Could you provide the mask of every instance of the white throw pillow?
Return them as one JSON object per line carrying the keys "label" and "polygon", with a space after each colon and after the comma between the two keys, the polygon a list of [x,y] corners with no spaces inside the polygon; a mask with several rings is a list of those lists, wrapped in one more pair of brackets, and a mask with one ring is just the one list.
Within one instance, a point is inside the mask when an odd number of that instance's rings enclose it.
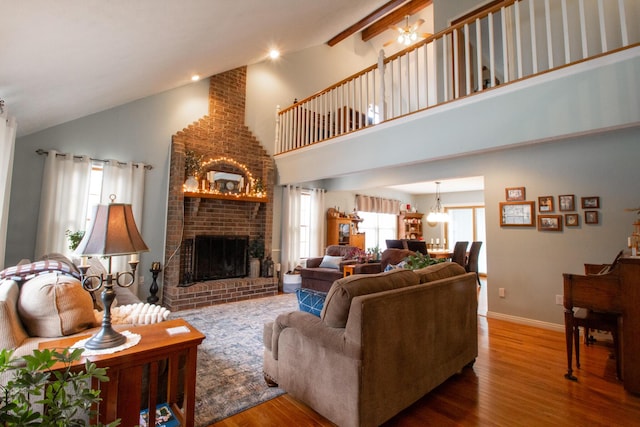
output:
{"label": "white throw pillow", "polygon": [[331,256],[325,255],[319,267],[324,268],[340,269],[340,263],[343,261],[343,257],[337,256]]}
{"label": "white throw pillow", "polygon": [[[167,319],[170,313],[171,312],[164,307],[157,305],[142,302],[140,303],[119,306],[111,308],[112,324],[129,324],[136,325],[158,323]],[[96,320],[100,321],[102,320],[103,312],[96,310],[95,311]]]}

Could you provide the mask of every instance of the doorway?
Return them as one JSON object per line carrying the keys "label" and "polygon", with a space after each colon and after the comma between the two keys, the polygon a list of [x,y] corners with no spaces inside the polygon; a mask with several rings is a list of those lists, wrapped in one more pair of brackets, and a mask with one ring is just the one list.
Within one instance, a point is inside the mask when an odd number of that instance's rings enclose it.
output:
{"label": "doorway", "polygon": [[487,246],[486,235],[485,206],[475,205],[477,206],[471,206],[449,207],[444,210],[449,214],[450,222],[445,224],[445,233],[452,248],[456,241],[469,241],[467,242],[479,241],[483,242],[479,256],[478,263],[482,286],[480,287],[478,313],[481,315],[486,315],[487,309],[487,267],[486,250]]}

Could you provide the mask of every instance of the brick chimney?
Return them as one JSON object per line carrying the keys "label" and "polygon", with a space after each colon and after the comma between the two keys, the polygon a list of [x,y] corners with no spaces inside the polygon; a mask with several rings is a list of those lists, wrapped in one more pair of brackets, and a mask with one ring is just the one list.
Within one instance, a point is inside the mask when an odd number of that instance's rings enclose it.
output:
{"label": "brick chimney", "polygon": [[[277,280],[273,278],[234,278],[192,283],[185,276],[185,260],[188,254],[184,250],[183,242],[201,235],[248,236],[251,241],[263,236],[265,244],[265,255],[269,255],[272,241],[274,162],[244,123],[246,91],[246,66],[210,77],[209,114],[174,135],[172,139],[166,244],[162,304],[173,311],[277,294]],[[200,197],[185,197],[183,189],[185,178],[185,153],[188,149],[203,157],[205,163],[214,162],[216,170],[234,173],[245,171],[264,182],[267,202],[261,202]]]}

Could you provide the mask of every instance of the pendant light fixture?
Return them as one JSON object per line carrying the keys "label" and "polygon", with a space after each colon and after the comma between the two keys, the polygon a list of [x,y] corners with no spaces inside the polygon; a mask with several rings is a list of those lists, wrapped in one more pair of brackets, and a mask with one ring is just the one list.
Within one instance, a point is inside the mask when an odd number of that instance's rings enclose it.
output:
{"label": "pendant light fixture", "polygon": [[449,216],[443,209],[441,204],[440,193],[440,183],[438,180],[436,183],[436,202],[435,206],[432,206],[430,212],[427,217],[427,222],[435,224],[436,223],[440,223],[449,222]]}

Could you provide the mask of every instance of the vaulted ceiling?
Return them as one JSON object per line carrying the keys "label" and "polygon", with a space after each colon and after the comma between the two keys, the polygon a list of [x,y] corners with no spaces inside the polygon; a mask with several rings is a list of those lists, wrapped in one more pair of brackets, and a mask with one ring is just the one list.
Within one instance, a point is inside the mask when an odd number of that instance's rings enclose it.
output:
{"label": "vaulted ceiling", "polygon": [[[2,1],[0,17],[0,96],[11,114],[18,119],[18,136],[22,136],[62,123],[189,83],[191,76],[197,74],[206,77],[240,66],[263,61],[271,47],[278,47],[284,54],[325,43],[349,32],[360,31],[381,19],[395,14],[391,20],[402,19],[409,8],[417,8],[431,0],[240,0],[135,0],[31,0],[27,1]],[[380,28],[387,29],[391,21],[383,21]],[[354,31],[353,23],[359,23],[359,28]]]}

